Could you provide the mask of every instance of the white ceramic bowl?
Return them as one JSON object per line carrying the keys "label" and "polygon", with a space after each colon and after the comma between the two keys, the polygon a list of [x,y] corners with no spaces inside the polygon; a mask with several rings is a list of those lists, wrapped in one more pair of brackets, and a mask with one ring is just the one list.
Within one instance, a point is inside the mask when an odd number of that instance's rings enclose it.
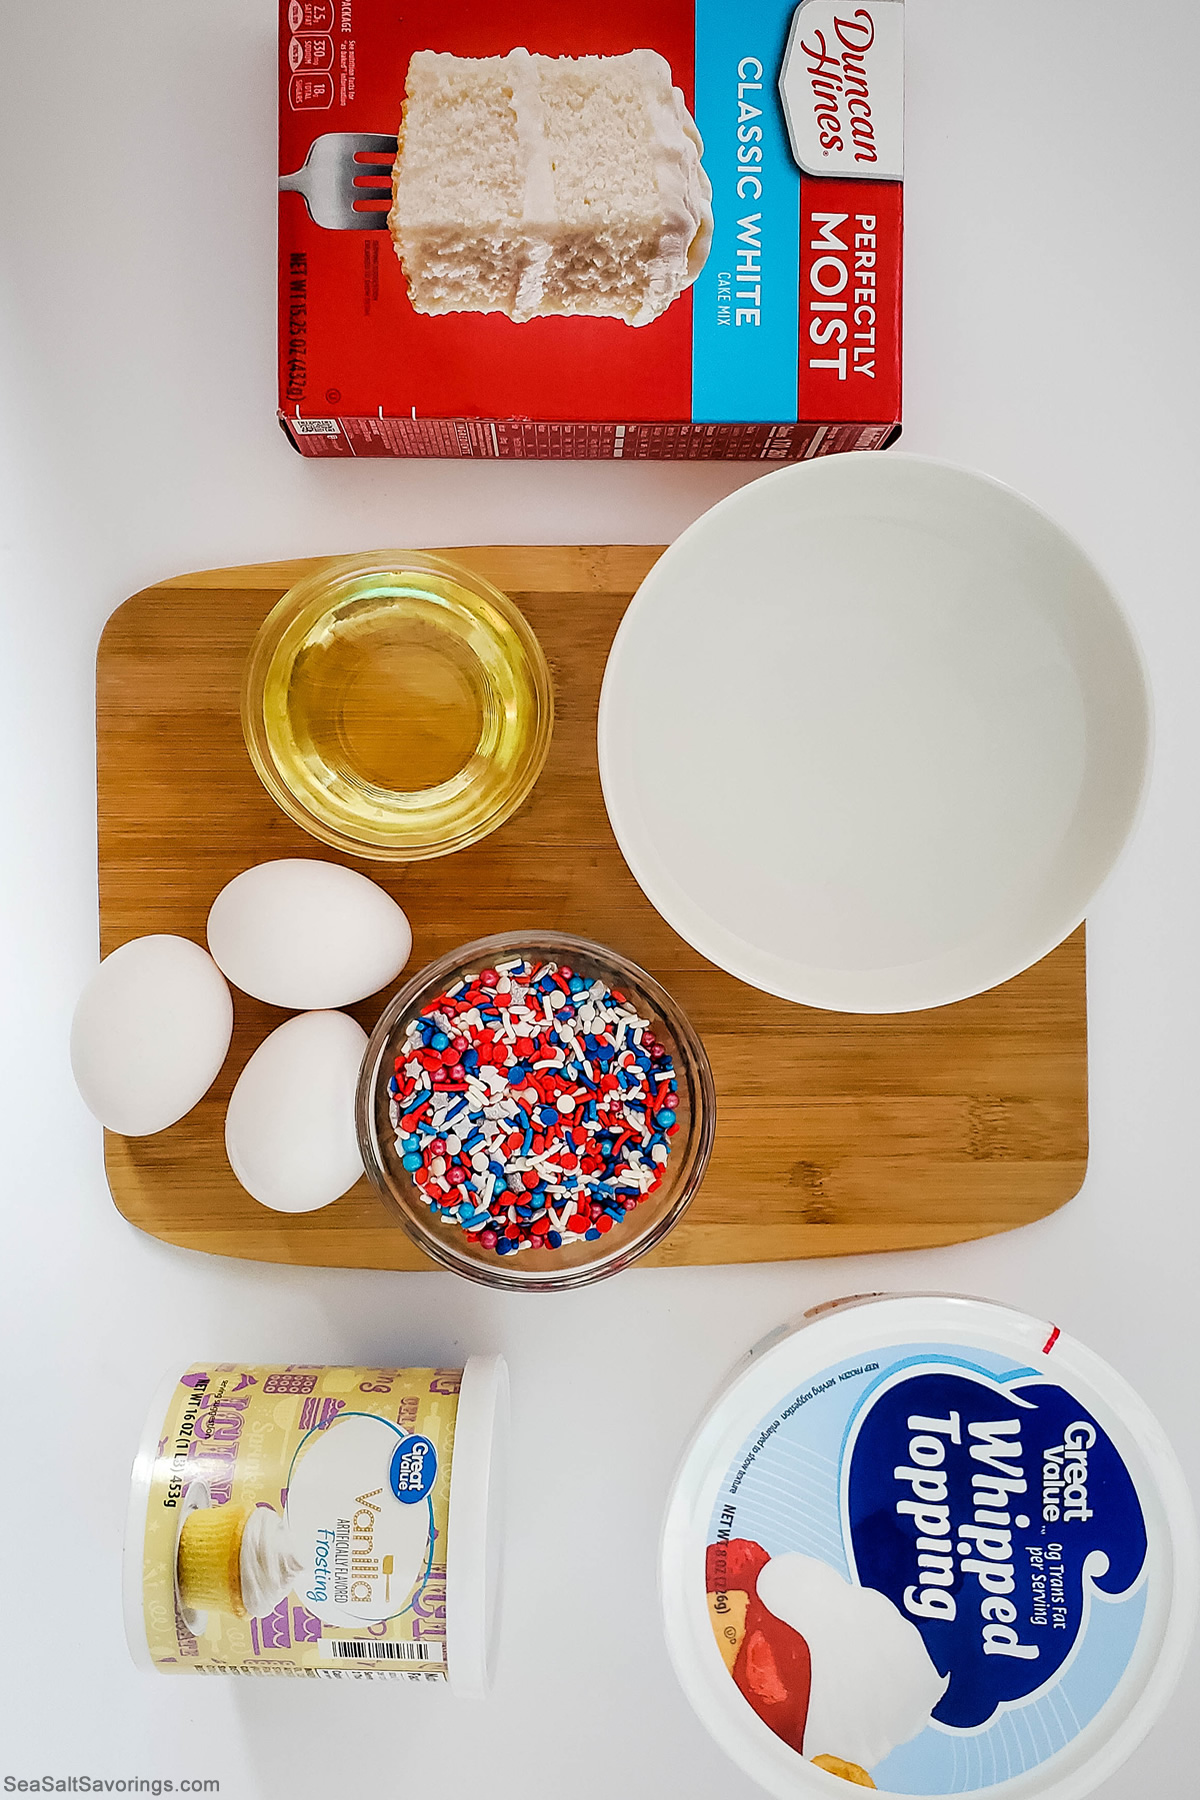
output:
{"label": "white ceramic bowl", "polygon": [[1038,960],[1077,927],[1135,824],[1147,776],[1151,734],[1150,696],[1138,647],[1116,597],[1079,547],[1038,508],[994,480],[923,457],[859,453],[786,468],[741,489],[700,518],[664,553],[631,603],[612,647],[599,706],[599,763],[607,809],[622,852],[648,898],[681,936],[719,966],[764,991],[846,1013],[893,1013],[947,1004],[996,985]]}

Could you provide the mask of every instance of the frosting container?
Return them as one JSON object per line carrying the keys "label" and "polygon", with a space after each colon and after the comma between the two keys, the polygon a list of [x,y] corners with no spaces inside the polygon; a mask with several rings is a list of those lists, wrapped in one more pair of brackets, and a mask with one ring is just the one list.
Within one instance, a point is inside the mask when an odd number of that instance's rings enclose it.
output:
{"label": "frosting container", "polygon": [[900,1795],[978,1794],[1075,1800],[1110,1775],[1147,1731],[1169,1697],[1190,1640],[1199,1583],[1195,1521],[1183,1476],[1156,1420],[1118,1374],[1052,1324],[978,1299],[915,1295],[844,1300],[778,1330],[746,1357],[693,1437],[670,1495],[659,1575],[669,1649],[682,1686],[724,1751],[780,1800],[845,1794],[848,1784]]}
{"label": "frosting container", "polygon": [[133,1467],[124,1551],[123,1590],[126,1633],[135,1663],[161,1671],[370,1679],[385,1676],[449,1685],[459,1694],[482,1695],[489,1686],[497,1630],[501,1534],[500,1491],[508,1396],[507,1368],[499,1357],[472,1357],[461,1370],[198,1363],[164,1382],[154,1400]]}

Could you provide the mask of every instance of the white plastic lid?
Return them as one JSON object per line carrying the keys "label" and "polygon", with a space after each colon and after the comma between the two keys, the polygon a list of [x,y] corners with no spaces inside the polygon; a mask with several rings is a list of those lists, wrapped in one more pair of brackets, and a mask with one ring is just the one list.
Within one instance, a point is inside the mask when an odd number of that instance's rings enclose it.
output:
{"label": "white plastic lid", "polygon": [[1159,1714],[1178,1676],[1192,1631],[1200,1582],[1195,1519],[1179,1465],[1149,1409],[1115,1372],[1052,1324],[978,1299],[919,1295],[854,1299],[776,1331],[740,1365],[688,1447],[667,1506],[659,1574],[668,1646],[681,1683],[702,1719],[734,1763],[780,1799],[847,1796],[850,1782],[900,1794],[981,1793],[1077,1800],[1123,1762]]}
{"label": "white plastic lid", "polygon": [[455,1430],[447,1540],[447,1660],[451,1687],[458,1696],[483,1697],[490,1689],[500,1622],[509,1387],[507,1367],[501,1356],[470,1357],[463,1372]]}

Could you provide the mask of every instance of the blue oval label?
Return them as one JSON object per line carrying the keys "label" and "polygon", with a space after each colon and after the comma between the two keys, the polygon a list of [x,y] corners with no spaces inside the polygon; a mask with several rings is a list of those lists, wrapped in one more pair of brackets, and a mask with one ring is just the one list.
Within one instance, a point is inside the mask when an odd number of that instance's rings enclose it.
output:
{"label": "blue oval label", "polygon": [[412,1434],[402,1439],[394,1451],[389,1468],[390,1487],[401,1504],[415,1504],[428,1498],[436,1481],[438,1463],[436,1448],[428,1438],[418,1434]]}
{"label": "blue oval label", "polygon": [[795,1753],[862,1785],[904,1795],[941,1796],[1006,1785],[1060,1753],[1100,1715],[1138,1652],[1149,1584],[1148,1530],[1133,1475],[1101,1422],[1067,1387],[1001,1355],[964,1345],[910,1343],[865,1361],[846,1359],[782,1398],[739,1447],[713,1504],[706,1557],[708,1607],[719,1656],[750,1708]]}
{"label": "blue oval label", "polygon": [[865,1406],[848,1459],[847,1514],[855,1577],[863,1586],[878,1590],[915,1624],[935,1665],[948,1676],[948,1688],[931,1713],[934,1721],[959,1730],[983,1727],[1052,1682],[1076,1654],[1094,1602],[1114,1601],[1136,1586],[1148,1545],[1140,1502],[1122,1458],[1101,1426],[1069,1391],[1042,1380],[1002,1385],[966,1371],[942,1369],[902,1379]]}

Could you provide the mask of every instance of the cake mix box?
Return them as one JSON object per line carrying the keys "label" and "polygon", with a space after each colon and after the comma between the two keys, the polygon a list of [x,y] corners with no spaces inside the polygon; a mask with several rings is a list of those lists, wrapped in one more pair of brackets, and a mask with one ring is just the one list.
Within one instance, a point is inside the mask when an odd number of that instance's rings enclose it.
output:
{"label": "cake mix box", "polygon": [[280,423],[306,456],[789,459],[887,444],[900,421],[903,0],[650,0],[597,0],[578,8],[524,0],[283,0],[280,36]]}

